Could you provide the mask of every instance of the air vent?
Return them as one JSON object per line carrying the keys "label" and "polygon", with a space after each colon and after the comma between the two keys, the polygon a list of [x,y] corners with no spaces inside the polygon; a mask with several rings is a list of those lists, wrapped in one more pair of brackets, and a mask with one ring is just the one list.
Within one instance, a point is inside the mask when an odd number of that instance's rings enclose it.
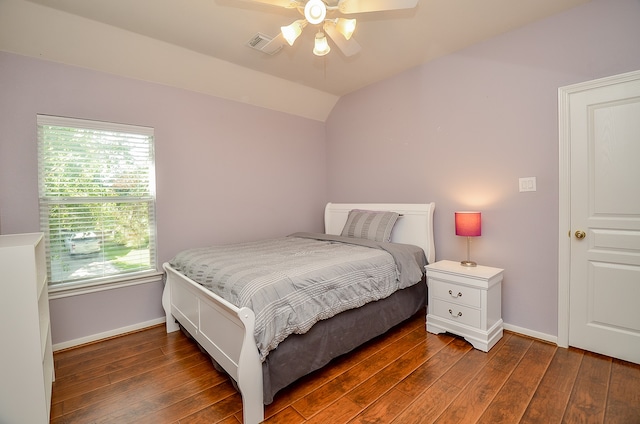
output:
{"label": "air vent", "polygon": [[248,41],[246,45],[254,49],[258,50],[267,54],[272,55],[278,52],[283,46],[277,37],[275,38],[270,37],[261,33],[258,33]]}

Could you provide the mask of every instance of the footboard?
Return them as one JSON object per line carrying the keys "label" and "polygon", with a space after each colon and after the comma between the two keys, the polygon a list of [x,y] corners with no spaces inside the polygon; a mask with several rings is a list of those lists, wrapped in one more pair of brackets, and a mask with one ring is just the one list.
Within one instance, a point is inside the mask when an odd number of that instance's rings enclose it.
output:
{"label": "footboard", "polygon": [[238,308],[172,268],[169,263],[164,263],[163,267],[167,274],[162,303],[167,317],[167,332],[179,330],[176,319],[228,374],[237,382],[242,396],[244,424],[260,423],[264,418],[263,389],[261,364],[254,337],[255,317],[253,311],[247,308]]}

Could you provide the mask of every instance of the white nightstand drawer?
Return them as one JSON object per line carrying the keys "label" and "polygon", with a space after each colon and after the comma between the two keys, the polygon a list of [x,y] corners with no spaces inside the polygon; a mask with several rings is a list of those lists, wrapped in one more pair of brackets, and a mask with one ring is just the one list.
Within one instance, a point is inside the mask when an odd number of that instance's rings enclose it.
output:
{"label": "white nightstand drawer", "polygon": [[434,299],[433,304],[429,306],[431,313],[444,319],[454,322],[467,325],[476,328],[480,328],[481,324],[481,312],[480,310],[445,301],[438,299]]}
{"label": "white nightstand drawer", "polygon": [[481,290],[479,289],[468,287],[457,284],[453,284],[435,279],[429,279],[429,290],[433,290],[433,296],[450,302],[454,302],[461,305],[465,305],[476,308],[481,308]]}

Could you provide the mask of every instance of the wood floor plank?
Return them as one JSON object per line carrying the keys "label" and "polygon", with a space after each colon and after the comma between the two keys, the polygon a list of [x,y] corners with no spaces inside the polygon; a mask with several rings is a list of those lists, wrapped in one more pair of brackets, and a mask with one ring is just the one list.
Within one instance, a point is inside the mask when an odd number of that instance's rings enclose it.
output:
{"label": "wood floor plank", "polygon": [[273,424],[295,424],[304,423],[305,419],[293,407],[289,406],[276,414],[270,417],[263,422]]}
{"label": "wood floor plank", "polygon": [[511,370],[501,370],[494,367],[484,366],[475,376],[454,399],[438,418],[435,423],[449,423],[453,422],[466,423],[475,423],[491,402],[509,376]]}
{"label": "wood floor plank", "polygon": [[[169,362],[192,355],[199,350],[193,343],[183,342],[180,350],[173,350],[169,355],[159,348],[131,356],[126,356],[115,355],[111,357],[111,362],[102,361],[94,366],[86,367],[80,366],[72,373],[64,377],[56,376],[54,403],[68,398],[88,388],[101,386],[105,380],[110,383],[142,373],[158,367],[164,366]],[[82,363],[89,363],[91,359],[85,359]],[[91,372],[87,372],[90,368]]]}
{"label": "wood floor plank", "polygon": [[452,401],[462,390],[458,387],[450,384],[440,379],[433,384],[420,395],[391,422],[393,424],[414,424],[433,423],[441,415],[444,410],[448,408]]}
{"label": "wood floor plank", "polygon": [[561,424],[568,400],[570,394],[562,392],[548,386],[539,386],[521,419],[519,424],[538,424],[542,423],[549,424]]}
{"label": "wood floor plank", "polygon": [[[149,359],[164,357],[161,348],[157,347],[135,355],[121,355],[116,353],[105,360],[92,362],[92,355],[84,355],[85,359],[77,365],[69,366],[64,367],[64,373],[57,375],[55,383],[59,386],[69,387],[77,383],[83,382],[82,376],[99,376],[106,375],[119,368],[123,368],[139,362],[140,358]],[[113,358],[117,358],[116,362]]]}
{"label": "wood floor plank", "polygon": [[612,362],[609,392],[607,398],[608,400],[605,413],[605,422],[616,423],[640,423],[640,364],[635,364],[628,362],[615,359]]}
{"label": "wood floor plank", "polygon": [[241,408],[241,397],[237,392],[232,395],[225,398],[197,412],[179,420],[179,424],[207,424],[216,423],[226,419],[231,419]]}
{"label": "wood floor plank", "polygon": [[51,405],[50,414],[50,421],[52,421],[56,419],[62,420],[63,410],[62,405],[63,404],[59,403],[57,404],[53,404]]}
{"label": "wood floor plank", "polygon": [[562,418],[565,412],[584,354],[582,350],[572,348],[568,349],[558,348],[545,372],[542,380],[531,400],[521,420],[522,424],[528,423],[535,424],[542,422],[546,422],[550,424],[562,422]]}
{"label": "wood floor plank", "polygon": [[149,330],[149,332],[143,331],[132,333],[125,336],[132,341],[123,342],[121,337],[117,337],[92,343],[78,347],[78,352],[74,349],[60,352],[56,352],[55,361],[55,366],[60,370],[72,365],[76,368],[78,362],[86,360],[87,356],[96,358],[100,357],[113,355],[120,356],[123,351],[134,349],[138,349],[138,346],[143,346],[151,343],[152,348],[158,345],[170,342],[172,340],[179,340],[178,336],[173,336],[166,338],[160,337],[163,330],[160,326]]}
{"label": "wood floor plank", "polygon": [[427,338],[429,343],[433,337],[447,344],[395,385],[392,390],[388,391],[368,406],[357,416],[351,421],[354,423],[367,423],[371,422],[390,423],[414,402],[414,400],[434,383],[455,363],[467,352],[471,349],[470,345],[462,339],[429,334]]}
{"label": "wood floor plank", "polygon": [[[60,404],[61,405],[63,401],[101,387],[107,387],[111,382],[108,374],[102,374],[91,378],[87,377],[71,384],[64,384],[56,381],[53,386],[52,393],[52,405]],[[76,374],[79,375],[83,375],[90,376],[90,373],[86,373],[82,374]]]}
{"label": "wood floor plank", "polygon": [[498,349],[494,353],[487,363],[487,366],[502,370],[509,369],[514,369],[517,364],[522,358],[533,342],[530,338],[516,334],[512,334],[510,338]]}
{"label": "wood floor plank", "polygon": [[129,405],[137,400],[142,399],[173,385],[179,384],[182,380],[196,377],[203,372],[211,372],[212,366],[208,360],[201,355],[196,354],[183,360],[169,364],[160,374],[155,370],[123,380],[100,389],[63,401],[63,414],[76,422],[90,422],[88,416],[95,417],[101,414],[111,413],[118,409]]}
{"label": "wood floor plank", "polygon": [[356,414],[352,420],[348,421],[350,424],[379,423],[388,423],[392,421],[414,401],[414,398],[407,395],[403,392],[394,387],[386,392],[362,410],[362,406],[352,402],[357,408]]}
{"label": "wood floor plank", "polygon": [[[183,338],[165,337],[158,336],[155,332],[150,332],[155,336],[157,348],[132,356],[123,355],[119,352],[108,349],[110,362],[104,360],[89,367],[71,366],[63,367],[68,373],[61,372],[60,368],[56,368],[56,379],[53,384],[53,399],[54,403],[80,392],[103,385],[106,383],[113,382],[115,374],[118,370],[124,370],[125,376],[130,377],[133,366],[137,366],[146,361],[161,359],[161,366],[167,358],[171,358],[164,349],[166,340],[171,339],[171,344],[179,344],[183,357],[189,352],[195,352],[196,348],[193,344]],[[90,350],[74,357],[80,363],[89,363],[94,356],[95,351]],[[132,344],[136,344],[134,338]],[[113,342],[118,341],[113,338]]]}
{"label": "wood floor plank", "polygon": [[83,361],[77,361],[75,357],[71,367],[67,361],[61,360],[58,373],[60,378],[64,378],[72,373],[76,374],[96,368],[99,368],[112,363],[114,356],[122,359],[129,358],[140,355],[144,355],[155,350],[161,351],[158,347],[158,343],[152,340],[145,343],[133,345],[128,347],[124,347],[115,351],[107,350],[96,351],[94,355],[86,356],[82,355]]}
{"label": "wood floor plank", "polygon": [[439,379],[456,363],[468,352],[472,349],[471,345],[462,339],[454,338],[443,348],[400,382],[395,388],[413,398],[419,395]]}
{"label": "wood floor plank", "polygon": [[342,374],[307,395],[301,399],[293,403],[294,408],[306,418],[310,418],[322,409],[335,401],[340,397],[361,383],[393,361],[407,351],[416,346],[424,336],[420,334],[421,330],[418,329],[408,334],[392,344],[386,346],[382,349]]}
{"label": "wood floor plank", "polygon": [[193,393],[189,390],[188,392],[182,392],[183,388],[178,388],[178,390],[164,393],[135,405],[132,405],[132,409],[138,407],[139,416],[128,415],[126,421],[111,421],[114,422],[129,422],[139,424],[154,424],[169,423],[177,421],[194,414],[224,399],[231,397],[239,402],[235,409],[241,408],[241,400],[236,396],[236,392],[231,383],[226,380],[218,384],[210,386],[203,390]]}
{"label": "wood floor plank", "polygon": [[447,344],[438,339],[434,339],[427,344],[425,334],[421,331],[411,333],[419,335],[418,342],[416,346],[410,349],[388,365],[384,367],[346,394],[353,402],[365,408],[391,388],[401,381],[422,364],[444,347]]}
{"label": "wood floor plank", "polygon": [[[185,380],[183,384],[178,384],[173,387],[137,401],[95,420],[95,423],[107,423],[111,422],[126,423],[139,423],[144,421],[153,423],[166,422],[172,422],[196,412],[210,404],[234,394],[235,390],[227,378],[214,370],[204,372],[196,378]],[[189,408],[185,407],[185,403],[189,405]],[[197,403],[200,407],[194,407]]]}
{"label": "wood floor plank", "polygon": [[[490,360],[512,335],[508,334],[488,354],[471,348],[469,343],[459,337],[448,346],[459,346],[456,350],[460,357],[447,369],[442,371],[438,379],[417,397],[415,401],[393,420],[393,423],[401,424],[408,423],[433,423],[469,385],[474,377],[483,369]],[[403,388],[404,384],[400,383],[399,387]]]}
{"label": "wood floor plank", "polygon": [[165,333],[165,324],[150,327],[140,330],[96,341],[67,349],[57,350],[55,356],[56,361],[67,360],[71,362],[71,358],[81,355],[85,355],[94,352],[99,351],[106,348],[113,349],[123,345],[131,345],[141,342],[139,341],[154,340],[159,341],[163,340],[162,334]]}
{"label": "wood floor plank", "polygon": [[100,421],[101,417],[127,410],[138,401],[151,397],[156,393],[165,391],[167,386],[179,386],[184,381],[194,380],[198,375],[210,369],[208,368],[190,367],[190,373],[176,373],[167,378],[158,376],[155,380],[155,384],[128,391],[124,390],[120,393],[107,396],[100,400],[72,410],[65,410],[61,420],[68,423],[78,423],[95,422]]}
{"label": "wood floor plank", "polygon": [[165,367],[173,362],[180,361],[198,354],[200,350],[191,343],[185,345],[182,349],[173,349],[170,353],[165,352],[163,356],[153,357],[147,357],[145,353],[141,358],[137,356],[129,358],[125,361],[119,361],[107,368],[109,377],[112,384],[124,380],[131,378],[133,376],[143,374],[161,367]]}
{"label": "wood floor plank", "polygon": [[310,424],[324,424],[328,423],[337,424],[343,424],[351,421],[349,420],[360,412],[360,407],[347,398],[343,397],[327,407],[311,418],[303,422]]}
{"label": "wood floor plank", "polygon": [[532,340],[519,336],[513,336],[502,345],[489,360],[474,376],[472,380],[462,389],[464,389],[451,403],[436,422],[456,422],[475,423],[491,402],[502,386],[531,345]]}
{"label": "wood floor plank", "polygon": [[559,348],[556,351],[553,359],[546,372],[541,385],[551,387],[560,392],[569,394],[572,392],[584,355],[584,350],[573,348],[563,349]]}
{"label": "wood floor plank", "polygon": [[612,358],[589,352],[585,352],[576,381],[573,388],[566,411],[563,418],[564,422],[577,422],[592,423],[603,422],[612,362]]}
{"label": "wood floor plank", "polygon": [[486,424],[519,422],[538,387],[552,359],[557,347],[550,344],[537,341],[533,341],[531,345],[508,379],[477,422],[481,424]]}
{"label": "wood floor plank", "polygon": [[[640,366],[571,348],[565,349],[507,331],[502,339],[487,353],[474,349],[464,339],[447,334],[436,335],[425,332],[424,311],[401,325],[332,362],[281,391],[273,403],[264,409],[268,423],[388,423],[401,424],[447,422],[475,423],[480,422],[554,424],[580,422],[601,424],[640,423]],[[101,423],[172,424],[201,423],[241,424],[242,420],[242,401],[228,378],[214,369],[209,358],[198,349],[194,342],[179,332],[167,334],[163,326],[53,354],[57,368],[66,369],[54,384],[51,424]]]}
{"label": "wood floor plank", "polygon": [[466,386],[480,369],[490,362],[490,361],[502,348],[513,335],[508,334],[487,353],[472,348],[472,346],[465,341],[461,341],[470,347],[467,353],[456,363],[454,367],[441,376],[442,379],[449,384],[462,388]]}

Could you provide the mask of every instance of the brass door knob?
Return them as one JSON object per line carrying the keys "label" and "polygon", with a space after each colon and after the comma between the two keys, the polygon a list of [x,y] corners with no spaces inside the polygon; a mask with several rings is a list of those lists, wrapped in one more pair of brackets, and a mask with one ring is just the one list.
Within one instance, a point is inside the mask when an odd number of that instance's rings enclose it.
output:
{"label": "brass door knob", "polygon": [[579,230],[575,232],[575,237],[579,239],[582,239],[586,237],[586,233],[583,231]]}

